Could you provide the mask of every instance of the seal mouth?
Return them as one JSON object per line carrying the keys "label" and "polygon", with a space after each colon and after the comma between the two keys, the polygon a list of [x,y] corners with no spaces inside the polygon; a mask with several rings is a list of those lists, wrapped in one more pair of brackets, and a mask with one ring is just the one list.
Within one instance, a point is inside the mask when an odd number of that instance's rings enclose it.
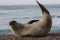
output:
{"label": "seal mouth", "polygon": [[10,20],[9,25],[13,25],[17,22],[15,21],[11,21]]}

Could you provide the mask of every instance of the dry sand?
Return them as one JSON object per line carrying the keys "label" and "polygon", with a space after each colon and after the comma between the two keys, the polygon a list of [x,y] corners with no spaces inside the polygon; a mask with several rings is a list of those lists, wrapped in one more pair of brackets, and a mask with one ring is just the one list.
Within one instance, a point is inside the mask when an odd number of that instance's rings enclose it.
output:
{"label": "dry sand", "polygon": [[60,40],[60,33],[50,33],[46,36],[42,37],[17,37],[13,35],[0,35],[0,40]]}

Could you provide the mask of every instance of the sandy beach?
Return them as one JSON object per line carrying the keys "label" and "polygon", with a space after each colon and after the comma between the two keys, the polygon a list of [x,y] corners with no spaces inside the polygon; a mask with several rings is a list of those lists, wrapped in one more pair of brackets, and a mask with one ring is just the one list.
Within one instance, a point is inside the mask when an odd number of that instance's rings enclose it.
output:
{"label": "sandy beach", "polygon": [[42,37],[17,37],[13,35],[0,35],[0,40],[60,40],[60,33],[50,33],[46,36]]}

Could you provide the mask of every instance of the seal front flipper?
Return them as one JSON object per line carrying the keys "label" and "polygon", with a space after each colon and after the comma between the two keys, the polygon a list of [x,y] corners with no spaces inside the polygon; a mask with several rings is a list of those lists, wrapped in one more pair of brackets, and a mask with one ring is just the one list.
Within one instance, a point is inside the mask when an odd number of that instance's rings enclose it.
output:
{"label": "seal front flipper", "polygon": [[40,20],[32,20],[27,23],[30,24],[31,24]]}

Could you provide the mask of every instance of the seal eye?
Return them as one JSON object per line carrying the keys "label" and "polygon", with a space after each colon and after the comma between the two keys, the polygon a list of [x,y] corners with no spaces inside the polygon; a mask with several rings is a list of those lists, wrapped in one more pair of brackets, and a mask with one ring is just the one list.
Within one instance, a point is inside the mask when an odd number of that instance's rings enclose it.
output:
{"label": "seal eye", "polygon": [[9,25],[13,25],[17,22],[15,21],[11,21],[10,20]]}

